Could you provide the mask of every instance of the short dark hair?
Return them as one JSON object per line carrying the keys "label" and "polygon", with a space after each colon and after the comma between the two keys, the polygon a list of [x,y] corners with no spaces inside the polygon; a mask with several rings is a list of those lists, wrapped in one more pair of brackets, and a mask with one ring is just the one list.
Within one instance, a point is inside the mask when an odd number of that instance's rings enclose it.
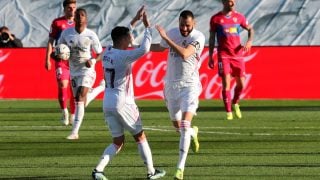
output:
{"label": "short dark hair", "polygon": [[192,11],[188,10],[185,10],[181,12],[179,18],[179,19],[182,18],[187,19],[188,17],[192,17],[190,18],[194,19],[194,15],[193,15]]}
{"label": "short dark hair", "polygon": [[76,14],[82,11],[82,12],[86,13],[85,14],[87,18],[87,11],[83,8],[80,8],[76,9],[75,15]]}
{"label": "short dark hair", "polygon": [[63,5],[64,9],[67,5],[71,4],[76,3],[76,0],[64,0],[63,3]]}
{"label": "short dark hair", "polygon": [[8,30],[7,31],[10,29],[6,26],[2,26],[1,28],[0,26],[0,32],[4,30]]}
{"label": "short dark hair", "polygon": [[122,38],[128,36],[130,32],[129,28],[128,27],[120,26],[116,26],[116,27],[112,29],[111,34],[112,41],[115,43],[119,42]]}

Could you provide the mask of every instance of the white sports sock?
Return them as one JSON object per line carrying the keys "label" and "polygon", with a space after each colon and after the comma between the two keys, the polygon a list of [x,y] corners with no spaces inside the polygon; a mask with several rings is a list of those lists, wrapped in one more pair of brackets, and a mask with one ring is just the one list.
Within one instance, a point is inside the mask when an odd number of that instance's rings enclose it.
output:
{"label": "white sports sock", "polygon": [[190,124],[191,122],[186,120],[182,120],[181,122],[180,133],[179,154],[179,160],[177,165],[177,169],[178,168],[182,170],[184,169],[187,157],[188,151],[190,146],[191,136],[191,131]]}
{"label": "white sports sock", "polygon": [[69,109],[65,108],[63,110],[62,108],[62,113],[67,114],[68,114],[68,110]]}
{"label": "white sports sock", "polygon": [[191,137],[194,137],[195,136],[195,132],[193,128],[192,127],[188,128],[190,129],[190,133]]}
{"label": "white sports sock", "polygon": [[138,142],[138,147],[139,153],[141,157],[144,162],[145,165],[147,166],[148,174],[154,174],[155,170],[153,164],[151,149],[150,148],[147,140],[146,139],[142,142]]}
{"label": "white sports sock", "polygon": [[78,134],[79,132],[79,130],[83,120],[85,110],[84,109],[84,102],[76,102],[75,107],[75,119],[73,124],[72,133],[73,134]]}
{"label": "white sports sock", "polygon": [[105,88],[106,87],[101,84],[99,85],[88,92],[87,96],[86,103],[85,107],[87,107],[89,103],[97,97],[100,93],[104,91]]}
{"label": "white sports sock", "polygon": [[100,160],[98,164],[95,169],[100,172],[103,172],[104,170],[104,169],[110,161],[120,150],[120,148],[116,147],[118,146],[114,144],[110,144],[104,151],[103,155],[102,155]]}

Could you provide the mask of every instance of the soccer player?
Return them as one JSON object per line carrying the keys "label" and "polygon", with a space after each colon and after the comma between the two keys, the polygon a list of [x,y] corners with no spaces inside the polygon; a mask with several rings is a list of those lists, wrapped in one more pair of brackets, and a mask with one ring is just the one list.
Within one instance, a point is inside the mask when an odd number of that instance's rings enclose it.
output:
{"label": "soccer player", "polygon": [[[70,69],[72,84],[73,93],[75,97],[76,104],[75,105],[75,119],[73,125],[71,134],[66,139],[74,140],[79,138],[79,130],[84,117],[85,109],[86,102],[91,100],[91,97],[89,100],[90,93],[90,89],[94,83],[96,78],[95,64],[97,60],[100,60],[100,54],[102,51],[102,47],[99,40],[97,35],[91,30],[87,29],[87,13],[85,9],[80,8],[75,11],[75,28],[69,28],[63,31],[59,40],[58,43],[59,44],[63,43],[69,46],[71,55],[69,59]],[[97,59],[92,58],[91,49],[97,54]]]}
{"label": "soccer player", "polygon": [[[74,116],[75,109],[74,100],[70,86],[71,97],[70,98],[70,107],[71,117],[69,123],[69,113],[67,108],[68,94],[68,86],[70,78],[69,65],[69,61],[60,60],[56,60],[55,63],[56,78],[58,86],[58,98],[60,107],[62,112],[61,123],[65,125],[72,124]],[[64,12],[64,16],[54,19],[51,25],[51,29],[49,35],[49,39],[47,45],[46,57],[45,62],[45,67],[47,70],[51,70],[51,64],[50,57],[54,46],[58,41],[63,30],[74,26],[74,14],[76,10],[76,0],[64,0],[63,2]]]}
{"label": "soccer player", "polygon": [[[239,101],[244,85],[245,79],[245,65],[243,57],[245,53],[249,52],[251,49],[254,31],[252,26],[248,23],[244,15],[240,14],[239,12],[235,11],[235,0],[222,0],[223,7],[222,11],[212,16],[210,22],[209,52],[209,59],[208,64],[209,68],[213,69],[214,65],[213,52],[215,44],[215,38],[217,37],[218,46],[217,50],[218,54],[218,71],[219,75],[222,79],[222,95],[225,108],[227,114],[226,119],[232,121],[233,117],[231,104],[232,103],[234,108],[236,117],[239,118],[243,118],[240,110]],[[240,36],[240,27],[248,31],[248,39],[244,46],[241,45]],[[230,85],[231,77],[234,77],[236,81],[236,86],[234,90],[234,96],[231,103],[231,101]]]}
{"label": "soccer player", "polygon": [[192,149],[195,153],[199,151],[198,133],[198,127],[192,127],[191,122],[197,110],[199,101],[199,96],[202,90],[202,88],[199,76],[199,72],[200,64],[199,65],[200,56],[204,47],[205,37],[201,32],[195,29],[195,21],[193,13],[189,10],[185,10],[180,13],[179,20],[179,27],[171,29],[167,32],[160,26],[156,26],[159,33],[162,38],[160,44],[152,44],[151,51],[163,51],[167,48],[169,48],[166,76],[165,77],[165,83],[164,94],[169,114],[174,126],[180,134],[179,153],[179,158],[175,175],[175,179],[183,179],[183,174],[188,152],[191,140]]}
{"label": "soccer player", "polygon": [[[133,136],[138,146],[139,153],[144,162],[147,167],[147,179],[157,179],[163,177],[166,171],[155,169],[153,165],[152,154],[145,134],[142,128],[142,123],[140,117],[139,111],[135,102],[134,97],[132,71],[132,64],[149,51],[152,38],[150,25],[143,7],[142,7],[130,23],[131,28],[120,26],[114,28],[111,33],[113,44],[113,46],[108,47],[103,54],[103,61],[104,75],[106,86],[104,95],[103,108],[105,116],[105,120],[108,125],[114,141],[105,149],[101,158],[98,164],[92,173],[93,180],[106,179],[103,172],[109,162],[121,149],[124,143],[124,130],[128,130]],[[130,30],[139,19],[142,17],[145,28],[144,35],[141,46],[139,48],[127,50],[130,44],[132,45],[133,37]]]}

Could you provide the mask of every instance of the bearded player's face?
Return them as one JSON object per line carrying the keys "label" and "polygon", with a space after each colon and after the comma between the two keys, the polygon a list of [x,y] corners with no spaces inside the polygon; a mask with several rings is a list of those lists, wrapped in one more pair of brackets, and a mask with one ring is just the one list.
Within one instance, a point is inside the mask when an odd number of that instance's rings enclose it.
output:
{"label": "bearded player's face", "polygon": [[235,0],[222,0],[222,2],[224,6],[225,9],[229,10],[233,10],[235,6]]}
{"label": "bearded player's face", "polygon": [[194,25],[194,19],[192,17],[188,17],[186,18],[180,17],[179,22],[179,26],[180,32],[182,36],[186,37],[192,32]]}

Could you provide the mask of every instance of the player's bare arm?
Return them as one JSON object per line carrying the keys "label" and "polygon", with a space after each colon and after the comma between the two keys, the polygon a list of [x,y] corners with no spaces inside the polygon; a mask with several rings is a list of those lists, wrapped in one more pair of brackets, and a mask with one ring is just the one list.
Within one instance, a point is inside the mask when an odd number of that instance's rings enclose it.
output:
{"label": "player's bare arm", "polygon": [[214,69],[214,61],[213,56],[215,44],[215,40],[216,32],[214,31],[210,31],[209,42],[209,54],[208,67],[212,69]]}
{"label": "player's bare arm", "polygon": [[174,51],[184,60],[191,56],[191,55],[195,53],[195,49],[193,45],[189,45],[185,48],[178,45],[168,37],[165,31],[161,26],[157,25],[156,24],[156,29],[157,29],[160,35]]}
{"label": "player's bare arm", "polygon": [[245,45],[244,46],[244,51],[246,52],[250,52],[252,45],[253,38],[254,34],[254,30],[252,26],[250,24],[246,29],[248,32],[248,39]]}
{"label": "player's bare arm", "polygon": [[51,63],[50,59],[52,52],[53,47],[54,39],[50,37],[47,44],[47,49],[46,53],[45,66],[46,70],[51,70]]}

